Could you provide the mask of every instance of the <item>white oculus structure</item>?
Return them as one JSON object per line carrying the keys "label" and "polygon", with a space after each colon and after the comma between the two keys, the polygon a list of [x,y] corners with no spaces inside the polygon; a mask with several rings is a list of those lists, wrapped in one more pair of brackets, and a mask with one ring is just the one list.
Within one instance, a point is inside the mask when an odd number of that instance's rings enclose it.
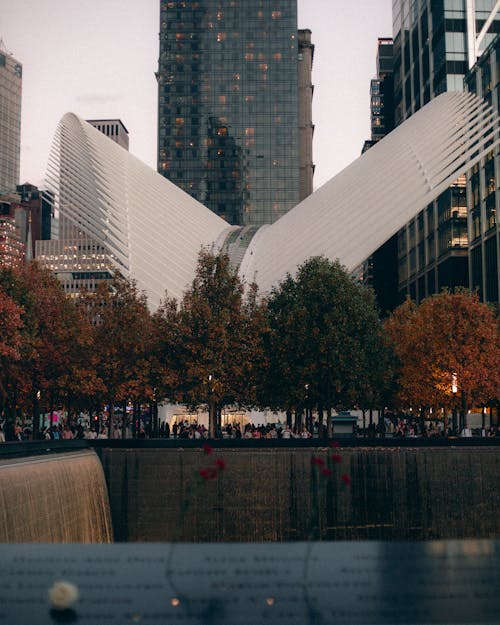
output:
{"label": "white oculus structure", "polygon": [[60,222],[84,236],[106,251],[111,266],[136,281],[138,288],[146,293],[150,307],[155,309],[166,294],[180,299],[193,280],[199,251],[203,247],[227,250],[245,282],[256,281],[261,293],[268,292],[309,257],[322,255],[332,260],[337,259],[351,272],[457,178],[500,142],[498,117],[484,101],[471,94],[448,92],[434,99],[354,162],[269,227],[233,227],[87,123],[70,113],[64,116],[58,126],[49,161],[48,178],[49,188],[55,193]]}

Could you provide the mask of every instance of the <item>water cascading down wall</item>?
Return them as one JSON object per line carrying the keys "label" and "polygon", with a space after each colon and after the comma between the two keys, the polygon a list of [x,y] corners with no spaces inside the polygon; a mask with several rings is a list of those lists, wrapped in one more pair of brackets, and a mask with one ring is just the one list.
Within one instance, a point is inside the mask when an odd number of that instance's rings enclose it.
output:
{"label": "water cascading down wall", "polygon": [[[321,466],[312,463],[312,457],[327,459],[333,450],[322,448],[221,449],[208,456],[200,449],[122,448],[99,448],[107,481],[113,520],[115,541],[284,541],[317,538],[332,540],[418,540],[434,538],[500,538],[500,447],[354,448],[341,450],[342,462],[333,466],[332,477],[320,475]],[[214,458],[223,458],[226,465],[214,480],[203,480],[198,471],[214,466]],[[351,477],[351,486],[346,488],[339,477],[346,472]]]}
{"label": "water cascading down wall", "polygon": [[[332,449],[307,447],[227,448],[205,455],[201,448],[125,447],[102,441],[98,448],[32,457],[0,460],[0,543],[17,542],[110,542],[113,538],[117,541],[227,541],[286,541],[315,539],[336,540],[419,540],[433,538],[500,538],[500,447],[352,448],[341,449],[342,463],[332,465],[333,476],[321,476],[321,465],[313,464],[312,458],[328,459]],[[222,458],[227,466],[212,480],[205,480],[198,472],[214,467],[215,458]],[[345,487],[339,477],[345,473],[351,477],[351,487]]]}
{"label": "water cascading down wall", "polygon": [[93,449],[74,452],[21,458],[0,460],[0,543],[72,543],[104,543],[112,541],[112,528],[109,501],[101,463]]}

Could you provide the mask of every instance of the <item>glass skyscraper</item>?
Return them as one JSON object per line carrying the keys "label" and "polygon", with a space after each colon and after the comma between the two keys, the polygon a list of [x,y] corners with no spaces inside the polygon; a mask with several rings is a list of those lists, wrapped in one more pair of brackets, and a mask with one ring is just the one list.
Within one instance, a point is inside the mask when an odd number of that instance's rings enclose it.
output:
{"label": "glass skyscraper", "polygon": [[[497,0],[478,0],[474,3],[464,0],[393,0],[394,74],[395,124],[400,124],[432,99],[445,91],[464,91],[464,76],[475,58],[470,58],[474,51],[471,45],[474,33],[481,33]],[[398,233],[398,256],[399,292],[401,299],[407,294],[417,301],[446,287],[469,286],[466,177],[463,176]],[[488,27],[483,43],[486,47],[500,29],[500,15]]]}
{"label": "glass skyscraper", "polygon": [[5,48],[0,39],[0,167],[0,195],[4,194],[15,193],[16,187],[19,183],[20,165],[21,112],[22,76],[22,66]]}
{"label": "glass skyscraper", "polygon": [[[310,96],[313,90],[301,76],[309,99],[309,119],[305,121],[303,111],[299,122],[299,63],[309,63],[309,77],[312,53],[304,55],[299,46],[299,34],[297,30],[297,0],[160,0],[160,52],[158,74],[158,171],[233,225],[259,225],[273,222],[299,202],[302,188],[313,188],[299,181],[301,171],[312,177],[312,149],[304,150],[304,141],[312,145],[312,124],[310,120]],[[309,130],[300,139],[299,124]],[[301,162],[301,153],[307,153],[310,163]],[[313,50],[306,38],[306,52]]]}
{"label": "glass skyscraper", "polygon": [[[498,217],[500,206],[500,152],[497,145],[480,163],[473,167],[468,176],[469,186],[469,212],[470,258],[470,288],[478,291],[481,301],[500,303],[500,221]],[[500,34],[495,38],[466,76],[466,83],[468,90],[482,97],[500,114]]]}

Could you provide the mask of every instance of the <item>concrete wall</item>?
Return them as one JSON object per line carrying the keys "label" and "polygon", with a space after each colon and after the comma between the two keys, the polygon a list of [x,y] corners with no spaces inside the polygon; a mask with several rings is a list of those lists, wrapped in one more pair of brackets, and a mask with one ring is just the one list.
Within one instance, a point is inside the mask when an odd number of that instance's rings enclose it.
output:
{"label": "concrete wall", "polygon": [[[207,457],[201,449],[125,449],[104,447],[99,450],[107,481],[116,541],[272,541],[301,540],[320,536],[324,539],[376,540],[485,537],[500,537],[500,448],[358,448],[341,450],[342,464],[331,464],[332,477],[323,477],[317,465],[312,464],[312,457],[326,459],[333,450],[308,448],[222,449]],[[213,466],[216,456],[224,459],[227,467],[214,480],[204,481],[198,472]],[[353,483],[347,488],[339,478],[344,472],[350,475]]]}

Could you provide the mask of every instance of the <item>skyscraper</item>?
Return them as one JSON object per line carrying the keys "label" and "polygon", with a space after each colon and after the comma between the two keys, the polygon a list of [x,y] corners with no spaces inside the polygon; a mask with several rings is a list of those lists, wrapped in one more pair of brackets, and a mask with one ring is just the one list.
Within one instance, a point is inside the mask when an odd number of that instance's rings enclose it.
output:
{"label": "skyscraper", "polygon": [[[488,45],[500,29],[500,17],[492,12],[497,0],[483,0],[477,3],[470,0],[393,0],[394,73],[395,123],[399,124],[439,94],[448,91],[464,91],[464,73],[476,61],[478,33],[484,46]],[[408,294],[417,301],[446,287],[469,286],[466,179],[464,175],[398,233],[399,297]]]}
{"label": "skyscraper", "polygon": [[[394,127],[394,110],[393,51],[393,38],[379,38],[377,43],[376,76],[370,82],[371,138],[364,143],[363,153],[385,137]],[[397,237],[395,234],[354,272],[355,278],[374,289],[378,307],[383,314],[393,310],[398,303]]]}
{"label": "skyscraper", "polygon": [[[468,177],[469,187],[469,203],[468,208],[470,253],[470,288],[478,291],[480,298],[487,302],[500,302],[500,222],[498,215],[500,204],[500,153],[498,148],[491,150],[484,159],[470,170]],[[488,47],[466,77],[467,89],[485,99],[500,115],[500,34]]]}
{"label": "skyscraper", "polygon": [[[312,188],[312,123],[310,117],[312,48],[309,31],[304,31],[299,38],[296,0],[204,0],[188,2],[179,0],[161,0],[160,19],[160,51],[158,74],[158,171],[229,222],[236,225],[259,225],[273,222],[299,202],[302,193],[307,195]],[[302,106],[299,123],[299,74]]]}
{"label": "skyscraper", "polygon": [[128,131],[120,119],[101,119],[97,120],[87,120],[91,125],[127,150],[129,150],[129,136]]}
{"label": "skyscraper", "polygon": [[0,166],[0,195],[15,192],[16,187],[19,183],[20,161],[21,104],[22,86],[22,65],[9,53],[0,38]]}

